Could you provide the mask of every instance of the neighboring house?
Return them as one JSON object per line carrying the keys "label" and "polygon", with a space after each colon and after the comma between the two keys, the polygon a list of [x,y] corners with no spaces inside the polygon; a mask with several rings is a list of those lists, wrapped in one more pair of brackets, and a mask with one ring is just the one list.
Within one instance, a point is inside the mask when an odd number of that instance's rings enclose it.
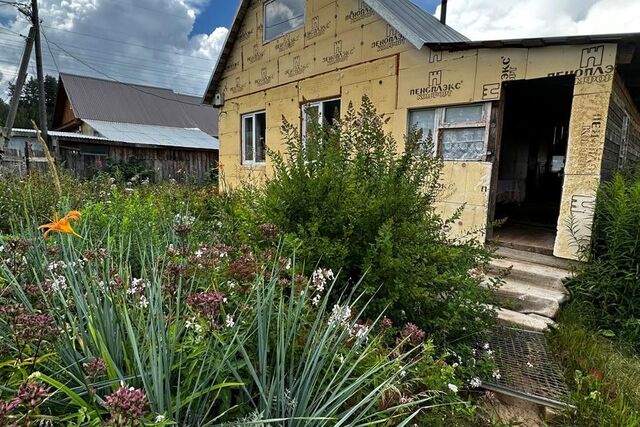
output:
{"label": "neighboring house", "polygon": [[218,158],[218,145],[217,132],[218,110],[201,103],[199,97],[177,94],[168,89],[136,85],[62,73],[60,77],[51,133],[53,142],[63,164],[81,176],[89,176],[102,168],[110,161],[141,160],[149,169],[153,169],[156,181],[185,176],[202,180],[216,173]]}
{"label": "neighboring house", "polygon": [[577,258],[576,239],[589,238],[597,187],[618,168],[640,159],[640,51],[640,36],[633,34],[525,39],[478,42],[469,40],[408,0],[242,0],[221,56],[211,78],[204,101],[220,108],[220,159],[225,165],[226,180],[233,185],[248,175],[273,173],[265,148],[283,149],[280,131],[282,116],[305,129],[306,108],[315,108],[329,121],[352,102],[357,107],[365,93],[371,98],[380,113],[389,118],[387,129],[400,141],[412,125],[434,135],[435,153],[445,160],[443,179],[449,187],[438,206],[445,215],[466,204],[465,210],[453,231],[460,234],[483,227],[497,219],[509,218],[505,225],[495,232],[507,238],[528,237],[521,244],[565,258]]}

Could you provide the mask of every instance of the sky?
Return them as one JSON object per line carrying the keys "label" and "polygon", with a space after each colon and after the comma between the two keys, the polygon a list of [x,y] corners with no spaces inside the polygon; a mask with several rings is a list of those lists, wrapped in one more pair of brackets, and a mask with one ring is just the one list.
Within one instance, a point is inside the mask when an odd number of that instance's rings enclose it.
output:
{"label": "sky", "polygon": [[[127,82],[173,88],[176,92],[202,95],[223,44],[240,0],[39,0],[44,35],[43,52],[46,73],[56,75],[58,70]],[[473,40],[604,33],[640,32],[640,0],[449,0],[447,23]],[[24,40],[30,24],[5,0],[0,0],[0,96],[5,97],[7,84],[15,78]],[[439,0],[413,0],[431,13],[439,16]],[[35,75],[34,60],[28,71]]]}

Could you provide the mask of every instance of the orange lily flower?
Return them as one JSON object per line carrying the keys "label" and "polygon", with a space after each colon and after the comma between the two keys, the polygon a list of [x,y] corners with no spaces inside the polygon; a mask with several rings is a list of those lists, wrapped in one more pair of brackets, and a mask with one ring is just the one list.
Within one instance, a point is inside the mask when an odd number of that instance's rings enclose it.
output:
{"label": "orange lily flower", "polygon": [[38,227],[38,229],[46,229],[44,236],[46,238],[48,238],[50,232],[54,231],[57,232],[74,235],[74,236],[81,237],[73,229],[70,222],[72,220],[79,221],[81,216],[80,212],[76,211],[69,211],[63,218],[59,218],[57,213],[54,213],[54,217],[51,223],[44,224]]}

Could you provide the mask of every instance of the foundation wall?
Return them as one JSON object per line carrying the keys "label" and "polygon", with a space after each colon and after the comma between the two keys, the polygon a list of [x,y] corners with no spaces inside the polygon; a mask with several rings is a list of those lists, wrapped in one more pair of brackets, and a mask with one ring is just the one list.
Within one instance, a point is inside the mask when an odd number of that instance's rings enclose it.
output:
{"label": "foundation wall", "polygon": [[[576,258],[576,240],[589,237],[596,191],[600,181],[606,124],[615,70],[616,45],[608,44],[512,49],[476,49],[452,52],[416,49],[363,2],[356,0],[310,0],[307,4],[304,27],[266,44],[262,43],[262,7],[257,2],[250,11],[220,86],[226,98],[220,116],[220,160],[225,166],[225,179],[228,185],[236,185],[244,180],[259,181],[272,172],[270,159],[263,165],[243,165],[241,161],[241,114],[265,110],[267,115],[267,145],[273,150],[283,150],[280,129],[282,118],[300,126],[302,105],[306,102],[337,97],[341,97],[343,113],[351,101],[357,105],[365,94],[372,98],[379,112],[389,118],[388,129],[400,142],[407,132],[409,112],[413,109],[481,102],[500,103],[502,82],[570,74],[576,76],[562,203],[554,254],[561,257]],[[463,234],[476,229],[482,236],[490,214],[490,196],[492,189],[493,153],[488,153],[483,161],[446,162],[443,179],[448,188],[438,206],[445,215],[451,213],[466,202],[465,212],[451,232]],[[491,122],[488,135],[495,139],[502,124]],[[488,141],[489,148],[496,141]]]}

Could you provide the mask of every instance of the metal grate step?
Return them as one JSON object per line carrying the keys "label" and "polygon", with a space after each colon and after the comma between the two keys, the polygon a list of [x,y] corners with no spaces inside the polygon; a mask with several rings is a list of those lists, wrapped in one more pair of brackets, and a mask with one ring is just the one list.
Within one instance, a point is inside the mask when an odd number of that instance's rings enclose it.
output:
{"label": "metal grate step", "polygon": [[495,361],[500,373],[500,379],[492,378],[482,382],[482,387],[488,390],[504,394],[548,407],[559,409],[573,407],[568,402],[569,391],[560,368],[554,360],[548,347],[544,333],[515,328],[498,326],[489,338],[490,347],[495,351]]}

